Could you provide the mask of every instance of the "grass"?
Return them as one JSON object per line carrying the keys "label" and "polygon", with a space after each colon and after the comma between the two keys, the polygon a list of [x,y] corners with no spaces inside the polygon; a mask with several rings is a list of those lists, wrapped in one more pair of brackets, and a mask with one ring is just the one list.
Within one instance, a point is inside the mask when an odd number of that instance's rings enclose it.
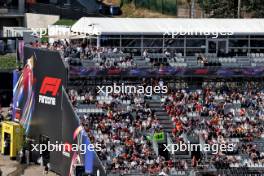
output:
{"label": "grass", "polygon": [[[166,14],[163,14],[159,11],[145,7],[138,7],[136,8],[134,4],[135,1],[139,2],[142,0],[132,0],[130,4],[129,2],[128,4],[129,0],[123,0],[124,3],[123,4],[122,9],[123,15],[120,17],[147,17],[152,18],[150,17],[157,18],[172,18],[177,16],[177,14],[170,14],[175,10],[169,8],[175,6],[175,2],[176,0],[163,0],[166,5],[165,9],[163,10],[170,9],[171,13],[169,12],[163,12]],[[181,9],[189,9],[189,4],[187,0],[177,0],[177,5],[178,10]],[[103,3],[110,5],[115,5],[120,6],[122,1],[122,0],[102,0]],[[150,3],[155,1],[161,3],[162,0],[149,0]],[[197,12],[200,8],[198,3],[195,4]]]}
{"label": "grass", "polygon": [[[134,3],[133,2],[131,3],[124,3],[122,7],[122,12],[123,14],[119,17],[124,17],[141,18],[164,18],[175,17],[171,15],[166,15],[156,11],[141,7],[138,7],[136,8]],[[103,0],[103,3],[110,5],[115,5],[119,6],[120,5],[122,0]]]}
{"label": "grass", "polygon": [[140,18],[138,17],[145,18],[168,18],[173,17],[175,16],[167,15],[163,14],[155,11],[144,8],[136,8],[134,4],[132,3],[128,4],[124,4],[122,8],[122,13],[123,11],[122,17],[131,17]]}
{"label": "grass", "polygon": [[16,59],[16,55],[14,54],[7,54],[5,55],[0,55],[0,70],[8,70],[15,69],[17,66]]}
{"label": "grass", "polygon": [[76,24],[76,20],[66,19],[61,19],[54,24],[55,25],[61,25],[72,26],[75,22]]}

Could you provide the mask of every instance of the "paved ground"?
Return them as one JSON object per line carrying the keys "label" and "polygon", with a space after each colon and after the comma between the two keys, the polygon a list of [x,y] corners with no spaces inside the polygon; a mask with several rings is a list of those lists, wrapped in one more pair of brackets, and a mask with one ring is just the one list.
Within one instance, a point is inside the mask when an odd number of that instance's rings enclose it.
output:
{"label": "paved ground", "polygon": [[[43,167],[42,167],[38,165],[32,165],[28,166],[24,165],[20,165],[17,161],[14,161],[10,160],[8,156],[4,156],[0,154],[0,169],[3,171],[2,176],[39,176],[44,175],[43,172]],[[56,176],[56,174],[51,172],[50,172],[45,176]]]}
{"label": "paved ground", "polygon": [[[44,175],[43,172],[43,167],[42,167],[38,165],[32,165],[28,166],[19,164],[17,161],[12,160],[11,161],[9,156],[5,156],[1,154],[0,155],[0,168],[2,172],[2,176],[40,176]],[[45,176],[57,176],[57,174],[50,172]],[[5,116],[7,113],[8,108],[2,108]],[[1,145],[1,135],[0,136],[0,147]],[[1,148],[0,150],[1,152]],[[1,134],[1,131],[0,133]]]}
{"label": "paved ground", "polygon": [[[25,168],[24,175],[25,176],[30,176],[43,175],[43,169],[42,167],[37,165],[32,165],[34,166],[31,166],[26,169]],[[49,176],[56,176],[57,174],[50,172],[46,175]]]}
{"label": "paved ground", "polygon": [[17,170],[18,166],[18,163],[15,161],[10,160],[8,156],[4,156],[0,154],[0,168],[2,172],[2,175],[5,176],[6,176],[11,173]]}

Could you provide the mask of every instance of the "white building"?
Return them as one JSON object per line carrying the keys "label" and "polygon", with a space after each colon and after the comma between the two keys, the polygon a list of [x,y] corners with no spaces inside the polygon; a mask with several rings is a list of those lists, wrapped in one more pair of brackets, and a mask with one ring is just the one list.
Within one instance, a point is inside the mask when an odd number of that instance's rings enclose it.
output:
{"label": "white building", "polygon": [[146,48],[150,52],[154,52],[161,53],[167,51],[175,53],[180,53],[184,56],[194,56],[199,53],[204,54],[227,55],[233,55],[246,56],[250,53],[264,53],[264,19],[192,19],[170,18],[97,18],[83,17],[72,26],[71,31],[90,38],[90,44],[99,47],[109,47],[118,48],[126,52],[133,52],[141,55]]}

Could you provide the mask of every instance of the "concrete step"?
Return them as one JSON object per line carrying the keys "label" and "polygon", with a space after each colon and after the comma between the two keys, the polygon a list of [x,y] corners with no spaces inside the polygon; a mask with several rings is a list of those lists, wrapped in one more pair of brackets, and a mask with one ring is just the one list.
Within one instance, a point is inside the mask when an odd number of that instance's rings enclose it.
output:
{"label": "concrete step", "polygon": [[163,125],[168,124],[172,126],[173,126],[173,123],[172,122],[167,120],[168,119],[159,119],[158,117],[158,119],[161,125],[162,124]]}
{"label": "concrete step", "polygon": [[164,111],[160,110],[159,111],[155,111],[157,116],[165,116],[169,117],[166,111],[162,110]]}
{"label": "concrete step", "polygon": [[150,105],[150,108],[154,109],[158,111],[164,111],[163,107],[160,106],[162,105]]}
{"label": "concrete step", "polygon": [[167,129],[163,129],[163,130],[165,133],[169,133],[170,134],[172,130],[173,129],[165,128]]}
{"label": "concrete step", "polygon": [[150,104],[161,104],[160,99],[152,99],[147,102]]}
{"label": "concrete step", "polygon": [[164,126],[163,127],[163,129],[173,129],[173,125],[170,123],[165,123],[160,125]]}
{"label": "concrete step", "polygon": [[155,103],[149,103],[149,106],[158,107],[162,108],[161,103],[157,103],[159,102]]}
{"label": "concrete step", "polygon": [[173,124],[171,120],[171,116],[170,118],[167,113],[164,109],[161,104],[160,97],[156,97],[154,100],[154,98],[150,100],[147,100],[148,103],[150,107],[154,112],[155,110],[155,113],[159,122],[161,125],[165,133],[167,133],[171,134],[173,128],[174,128]]}
{"label": "concrete step", "polygon": [[158,119],[162,119],[171,121],[171,118],[170,117],[166,115],[167,116],[164,115],[162,116],[157,116]]}

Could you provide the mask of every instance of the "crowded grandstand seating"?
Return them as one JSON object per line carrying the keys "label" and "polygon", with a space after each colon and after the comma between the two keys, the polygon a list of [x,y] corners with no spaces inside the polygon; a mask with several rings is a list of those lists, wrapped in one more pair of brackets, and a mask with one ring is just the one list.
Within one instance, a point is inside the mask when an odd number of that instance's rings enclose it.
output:
{"label": "crowded grandstand seating", "polygon": [[[164,106],[171,118],[171,119],[175,126],[172,132],[175,139],[179,134],[186,133],[201,133],[206,143],[216,143],[220,141],[226,142],[232,142],[235,146],[236,150],[231,153],[223,153],[220,155],[213,155],[209,153],[207,157],[211,159],[217,169],[222,168],[222,169],[230,167],[259,167],[263,168],[264,160],[264,150],[263,146],[264,142],[264,133],[263,104],[262,104],[264,96],[262,88],[255,85],[248,84],[241,90],[229,87],[225,85],[217,88],[213,85],[205,86],[202,92],[197,90],[189,91],[183,89],[174,91],[168,96],[164,104]],[[203,119],[204,120],[196,121],[197,114],[200,114]]]}
{"label": "crowded grandstand seating", "polygon": [[119,99],[121,95],[116,95],[112,97],[97,96],[98,106],[102,106],[106,114],[91,114],[81,117],[83,123],[90,138],[94,142],[99,142],[103,147],[103,151],[98,152],[99,157],[105,165],[108,171],[111,171],[112,174],[117,173],[129,173],[139,171],[142,173],[159,173],[161,165],[166,165],[164,159],[160,156],[156,156],[152,149],[151,144],[146,138],[146,134],[153,130],[159,130],[159,124],[155,119],[151,110],[144,110],[147,106],[144,102],[144,97],[141,101],[137,101],[136,98],[131,97],[133,101],[133,111],[135,114],[133,115],[127,111],[120,111],[117,105],[123,103],[124,101],[118,103],[115,100]]}
{"label": "crowded grandstand seating", "polygon": [[264,66],[264,53],[247,53],[247,56],[234,55],[231,53],[229,53],[218,55],[214,53],[202,54],[197,53],[193,56],[185,56],[181,53],[171,53],[165,50],[165,53],[149,53],[146,51],[140,56],[136,56],[132,53],[124,53],[120,50],[116,48],[105,47],[97,48],[91,47],[84,42],[74,42],[70,43],[67,41],[55,41],[52,45],[45,43],[32,43],[32,46],[36,47],[47,48],[53,50],[58,50],[66,61],[69,61],[70,65],[74,66],[95,67],[102,69],[116,68],[120,68],[124,69],[138,67],[136,68],[159,66],[186,67],[249,67]]}
{"label": "crowded grandstand seating", "polygon": [[[205,170],[219,174],[252,173],[258,173],[264,170],[264,94],[261,84],[257,83],[248,83],[243,86],[243,89],[235,87],[227,83],[218,84],[212,83],[204,83],[202,87],[174,89],[176,87],[169,87],[169,93],[161,98],[159,94],[151,97],[160,99],[160,103],[168,114],[174,127],[169,135],[174,143],[183,140],[195,141],[194,139],[198,136],[198,142],[202,143],[215,144],[232,143],[234,146],[234,150],[230,152],[220,152],[216,154],[209,152],[204,153],[198,158],[191,157],[179,160],[177,159],[177,155],[170,155],[169,158],[165,158],[156,151],[155,146],[147,137],[157,131],[165,131],[162,121],[158,120],[160,113],[156,113],[148,103],[149,101],[144,96],[115,94],[108,96],[97,94],[89,94],[93,103],[89,104],[85,104],[85,97],[78,94],[77,91],[70,90],[69,93],[71,100],[77,100],[76,109],[89,136],[92,142],[100,142],[104,147],[104,151],[96,153],[104,164],[108,171],[109,175],[115,175],[120,173],[136,175],[145,174],[157,174],[162,172],[173,174],[181,172],[186,174],[191,172],[194,168],[202,173]],[[197,164],[193,164],[193,160],[196,160]],[[249,168],[243,170],[239,170],[239,168]],[[71,97],[76,96],[80,98]],[[253,170],[257,168],[260,170]]]}
{"label": "crowded grandstand seating", "polygon": [[[239,85],[235,82],[208,82],[199,80],[201,84],[189,87],[187,83],[182,86],[168,85],[169,90],[167,94],[148,96],[136,94],[113,94],[107,95],[97,93],[95,87],[90,86],[87,80],[77,80],[68,91],[69,97],[92,143],[101,143],[104,149],[97,153],[109,175],[129,174],[134,175],[157,175],[161,172],[178,175],[180,171],[185,176],[195,170],[199,173],[208,172],[228,175],[258,173],[264,172],[264,91],[262,82],[243,82],[243,85]],[[116,49],[104,48],[97,49],[86,46],[82,48],[80,44],[71,44],[65,43],[57,43],[49,48],[56,50],[62,50],[62,55],[71,66],[79,66],[108,68],[112,67],[125,68],[141,65],[152,66],[169,65],[173,67],[196,67],[211,66],[236,67],[247,66],[253,63],[262,63],[263,54],[251,53],[252,62],[245,56],[224,56],[218,57],[214,53],[205,57],[198,55],[199,60],[195,57],[183,57],[180,53],[172,54],[148,53],[140,59],[130,54],[122,53]],[[233,151],[215,153],[199,151],[196,154],[192,153],[184,154],[184,158],[180,153],[167,155],[159,151],[159,145],[150,139],[155,132],[166,132],[166,142],[176,143],[189,141],[193,143],[210,144],[233,144]],[[134,83],[148,85],[143,81],[133,81],[129,79],[122,81],[128,84]],[[102,80],[99,85],[107,85],[114,82]],[[160,81],[153,78],[149,86]]]}

